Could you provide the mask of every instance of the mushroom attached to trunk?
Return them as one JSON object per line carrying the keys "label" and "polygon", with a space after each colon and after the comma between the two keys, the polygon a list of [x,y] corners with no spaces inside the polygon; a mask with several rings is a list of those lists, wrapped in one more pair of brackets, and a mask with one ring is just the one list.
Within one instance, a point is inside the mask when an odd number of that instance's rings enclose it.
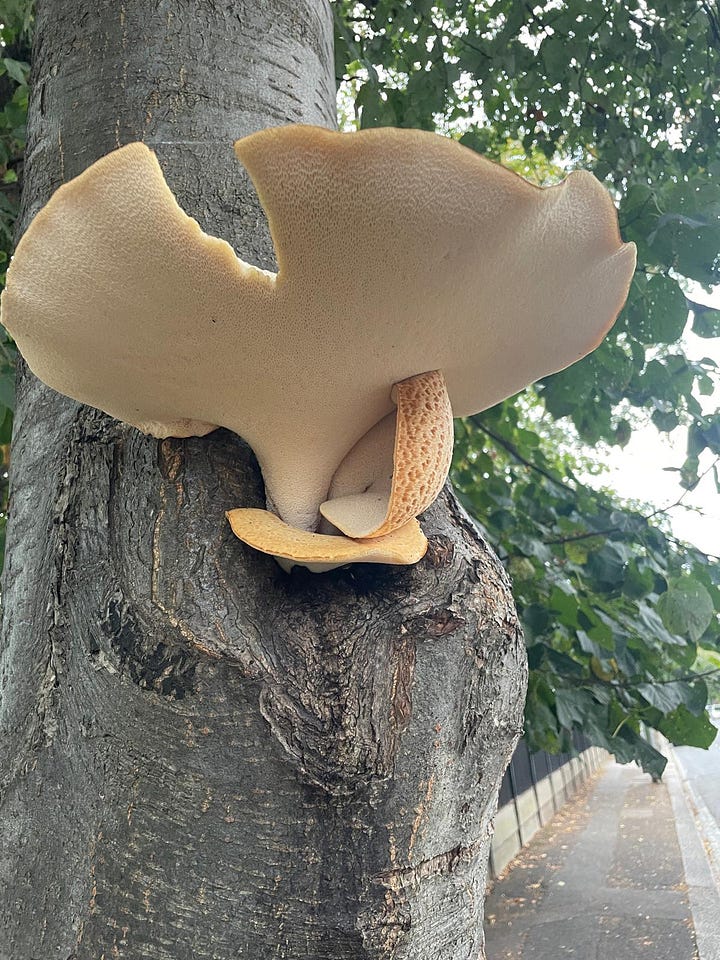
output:
{"label": "mushroom attached to trunk", "polygon": [[[236,154],[249,172],[268,217],[279,268],[275,275],[241,261],[226,242],[208,235],[179,208],[150,149],[138,142],[114,151],[58,190],[22,237],[8,273],[1,316],[33,371],[52,387],[159,437],[201,435],[221,425],[244,437],[257,455],[274,512],[295,531],[287,545],[301,563],[329,563],[327,545],[300,537],[340,531],[357,541],[398,536],[407,545],[409,522],[435,498],[448,472],[452,440],[452,417],[476,413],[590,353],[602,340],[625,300],[635,263],[634,246],[621,243],[612,198],[590,174],[578,171],[556,186],[542,190],[449,139],[419,131],[380,128],[346,135],[306,125],[264,130],[236,142]],[[233,529],[259,549],[281,555],[278,524],[243,523],[233,510]],[[388,548],[380,562],[416,562],[417,543],[403,555]],[[367,559],[355,546],[342,562]]]}

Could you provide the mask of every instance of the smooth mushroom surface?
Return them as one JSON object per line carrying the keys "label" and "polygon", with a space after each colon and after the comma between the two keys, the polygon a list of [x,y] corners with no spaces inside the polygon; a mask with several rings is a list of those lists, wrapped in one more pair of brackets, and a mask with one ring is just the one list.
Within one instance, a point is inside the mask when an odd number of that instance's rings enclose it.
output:
{"label": "smooth mushroom surface", "polygon": [[228,511],[227,517],[236,536],[254,548],[273,555],[288,573],[293,565],[307,566],[312,572],[326,572],[339,566],[355,562],[406,565],[418,562],[425,554],[428,544],[417,520],[413,518],[391,533],[370,539],[351,539],[347,537],[314,533],[289,526],[273,513],[261,509],[246,508]]}
{"label": "smooth mushroom surface", "polygon": [[248,440],[261,465],[269,503],[286,524],[312,533],[323,511],[323,530],[342,529],[357,538],[384,536],[401,528],[434,499],[449,469],[451,417],[480,412],[539,378],[572,364],[600,344],[624,302],[635,265],[635,245],[621,243],[614,204],[606,190],[588,173],[575,172],[559,185],[541,189],[448,138],[416,130],[382,128],[345,134],[305,125],[262,130],[234,144],[267,214],[278,263],[277,275],[246,264],[224,240],[207,235],[178,205],[151,150],[137,142],[104,157],[57,191],[23,235],[8,272],[1,317],[34,373],[53,388],[159,437],[201,435],[223,425]]}

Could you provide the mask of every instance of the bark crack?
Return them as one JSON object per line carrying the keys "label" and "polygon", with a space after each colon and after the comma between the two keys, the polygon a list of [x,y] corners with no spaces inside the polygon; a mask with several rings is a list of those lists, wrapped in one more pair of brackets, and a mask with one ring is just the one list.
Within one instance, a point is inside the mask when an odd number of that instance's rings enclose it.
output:
{"label": "bark crack", "polygon": [[[42,735],[42,743],[51,744],[57,731],[56,704],[57,690],[63,670],[63,638],[68,625],[67,597],[69,577],[72,571],[76,535],[72,521],[74,504],[73,497],[74,488],[80,472],[84,415],[87,411],[81,407],[76,413],[72,423],[70,448],[73,452],[66,460],[53,505],[54,548],[53,577],[49,584],[50,595],[48,603],[50,618],[47,631],[48,641],[47,656],[35,708],[38,720],[37,729]],[[37,741],[34,745],[36,751],[41,746]]]}
{"label": "bark crack", "polygon": [[395,868],[382,872],[373,877],[373,882],[379,883],[392,889],[398,891],[405,887],[415,885],[428,878],[452,874],[460,866],[471,862],[487,847],[487,838],[484,837],[466,845],[458,845],[449,850],[419,862],[415,865]]}

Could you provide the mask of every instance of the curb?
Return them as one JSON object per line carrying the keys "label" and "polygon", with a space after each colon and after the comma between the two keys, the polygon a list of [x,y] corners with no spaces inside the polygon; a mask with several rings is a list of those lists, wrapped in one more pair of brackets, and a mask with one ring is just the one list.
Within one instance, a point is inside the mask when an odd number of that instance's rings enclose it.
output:
{"label": "curb", "polygon": [[720,960],[720,831],[704,804],[684,777],[682,766],[673,751],[669,749],[670,761],[663,779],[667,786],[672,804],[688,890],[688,896],[694,924],[698,951],[698,960]]}

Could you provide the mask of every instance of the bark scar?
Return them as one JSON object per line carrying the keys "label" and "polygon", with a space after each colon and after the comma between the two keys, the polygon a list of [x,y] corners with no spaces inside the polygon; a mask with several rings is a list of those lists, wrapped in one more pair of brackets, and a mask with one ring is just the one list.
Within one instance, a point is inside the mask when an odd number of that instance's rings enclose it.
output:
{"label": "bark scar", "polygon": [[416,809],[416,816],[413,822],[409,843],[408,854],[409,859],[412,859],[413,850],[416,842],[419,829],[426,812],[427,807],[432,798],[436,779],[434,771],[428,779],[425,795]]}
{"label": "bark scar", "polygon": [[408,886],[414,885],[427,878],[452,874],[459,866],[469,863],[483,851],[487,844],[487,840],[483,838],[468,845],[459,845],[447,851],[422,861],[415,865],[391,869],[375,875],[371,880],[375,883],[380,884],[396,891]]}

